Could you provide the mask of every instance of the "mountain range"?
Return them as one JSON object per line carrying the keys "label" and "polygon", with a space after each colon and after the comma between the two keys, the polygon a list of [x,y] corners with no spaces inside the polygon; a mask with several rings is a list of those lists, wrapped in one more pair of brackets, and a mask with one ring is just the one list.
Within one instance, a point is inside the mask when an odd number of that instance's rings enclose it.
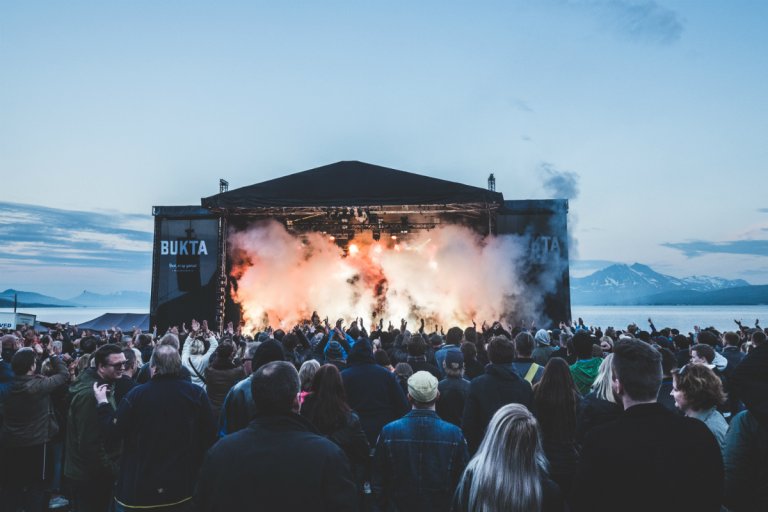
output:
{"label": "mountain range", "polygon": [[576,305],[735,305],[768,304],[768,285],[753,286],[743,279],[732,280],[709,276],[694,276],[683,278],[678,278],[657,272],[646,265],[636,263],[632,265],[614,264],[585,277],[571,278],[571,302]]}
{"label": "mountain range", "polygon": [[16,296],[17,306],[26,308],[41,307],[149,307],[150,296],[147,292],[121,291],[110,294],[99,294],[85,290],[77,296],[69,299],[62,299],[33,292],[10,289],[0,292],[0,307],[8,308],[14,306],[14,296]]}

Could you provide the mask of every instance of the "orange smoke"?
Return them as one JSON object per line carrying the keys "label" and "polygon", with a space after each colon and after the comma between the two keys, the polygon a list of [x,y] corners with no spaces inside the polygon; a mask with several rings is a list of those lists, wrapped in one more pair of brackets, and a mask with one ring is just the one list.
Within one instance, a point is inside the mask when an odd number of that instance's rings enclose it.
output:
{"label": "orange smoke", "polygon": [[496,320],[514,312],[526,314],[534,302],[523,297],[517,270],[528,245],[516,236],[482,237],[465,227],[450,225],[397,238],[374,241],[369,233],[358,234],[348,243],[346,252],[327,236],[319,233],[309,233],[298,236],[289,233],[276,220],[256,223],[245,231],[230,232],[232,277],[237,283],[232,298],[241,305],[246,329],[259,330],[269,325],[286,329],[310,317],[313,311],[332,319],[362,317],[367,325],[381,318],[396,324],[404,317],[414,327],[422,317],[430,329],[435,326],[469,325],[471,321]]}

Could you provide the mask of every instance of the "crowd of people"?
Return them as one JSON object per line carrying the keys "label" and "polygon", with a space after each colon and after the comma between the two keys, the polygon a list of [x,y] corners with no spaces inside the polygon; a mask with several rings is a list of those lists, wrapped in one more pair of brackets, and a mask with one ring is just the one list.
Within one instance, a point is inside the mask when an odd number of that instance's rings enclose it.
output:
{"label": "crowd of people", "polygon": [[0,510],[34,512],[51,509],[93,512],[137,510],[177,511],[296,510],[504,511],[729,510],[734,512],[768,510],[768,345],[764,328],[741,325],[729,332],[698,328],[687,335],[671,328],[657,329],[649,318],[647,330],[632,324],[623,329],[589,327],[581,320],[550,329],[494,323],[428,331],[423,320],[416,329],[379,322],[366,328],[362,319],[331,324],[314,313],[311,318],[287,331],[279,329],[245,334],[230,324],[218,334],[196,319],[163,333],[113,330],[97,333],[59,324],[44,333],[28,328],[0,331]]}

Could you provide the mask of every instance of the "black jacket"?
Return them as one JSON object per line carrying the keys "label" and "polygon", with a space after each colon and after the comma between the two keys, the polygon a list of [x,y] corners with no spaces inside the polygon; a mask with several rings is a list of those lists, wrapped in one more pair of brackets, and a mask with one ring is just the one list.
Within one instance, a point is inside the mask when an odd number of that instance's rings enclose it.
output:
{"label": "black jacket", "polygon": [[485,374],[477,377],[471,381],[463,413],[462,426],[468,445],[470,453],[474,453],[478,448],[490,420],[497,410],[504,405],[511,403],[519,403],[531,409],[533,401],[533,394],[531,385],[517,374],[511,365],[488,364],[485,370]]}
{"label": "black jacket", "polygon": [[116,500],[125,505],[142,507],[172,504],[190,500],[202,459],[206,451],[215,440],[216,430],[207,395],[203,389],[180,377],[165,375],[156,375],[147,383],[133,388],[120,403],[116,412],[107,404],[99,405],[98,412],[102,433],[109,441],[123,439],[124,446],[115,493]]}
{"label": "black jacket", "polygon": [[440,394],[436,406],[436,411],[440,418],[457,426],[461,427],[462,417],[467,395],[469,394],[470,381],[460,377],[447,377],[438,383],[438,389]]}
{"label": "black jacket", "polygon": [[616,419],[622,414],[623,410],[622,405],[598,398],[594,392],[590,392],[582,398],[579,404],[577,414],[576,441],[582,443],[586,435],[592,428],[612,421]]}
{"label": "black jacket", "polygon": [[254,510],[267,511],[342,511],[359,510],[359,501],[346,456],[336,444],[317,434],[313,426],[299,415],[290,413],[282,415],[258,415],[248,427],[219,440],[208,452],[202,467],[193,498],[193,509],[200,512]]}
{"label": "black jacket", "polygon": [[586,437],[581,455],[581,462],[573,484],[571,503],[572,512],[629,511],[719,511],[723,490],[723,463],[718,443],[704,423],[696,419],[678,416],[656,403],[631,406],[615,421],[593,428]]}
{"label": "black jacket", "polygon": [[370,445],[375,446],[378,436],[383,426],[401,417],[409,411],[409,405],[405,396],[393,373],[376,364],[367,341],[358,341],[352,349],[349,359],[350,367],[341,373],[349,406],[357,412]]}

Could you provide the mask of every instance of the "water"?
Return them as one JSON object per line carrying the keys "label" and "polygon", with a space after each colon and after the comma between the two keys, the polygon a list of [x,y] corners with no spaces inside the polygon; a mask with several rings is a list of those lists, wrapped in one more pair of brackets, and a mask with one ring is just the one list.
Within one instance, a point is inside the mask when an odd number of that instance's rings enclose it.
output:
{"label": "water", "polygon": [[[131,313],[148,314],[148,308],[131,308],[117,306],[119,307],[73,307],[51,308],[18,308],[16,312],[36,315],[36,321],[56,323],[54,322],[76,324],[83,323],[98,317],[106,313]],[[13,308],[0,308],[0,312],[13,312]]]}
{"label": "water", "polygon": [[[648,328],[647,320],[650,315],[657,328],[674,327],[685,333],[693,330],[694,324],[702,327],[713,326],[722,331],[735,329],[734,319],[743,320],[745,325],[753,326],[756,318],[760,318],[762,327],[768,326],[768,305],[759,306],[573,306],[572,311],[574,320],[581,316],[587,325],[598,325],[604,328],[608,326],[625,329],[628,324],[633,322],[642,328]],[[82,307],[73,308],[19,308],[19,312],[37,315],[37,321],[78,324],[95,318],[105,313],[148,313],[147,308],[136,308],[114,307],[110,308]],[[11,308],[0,308],[1,312],[11,312]]]}
{"label": "water", "polygon": [[643,329],[648,329],[648,317],[652,319],[658,330],[664,327],[678,328],[682,333],[693,332],[695,324],[703,328],[712,326],[721,331],[737,329],[734,319],[742,321],[745,326],[754,326],[755,319],[761,319],[760,325],[765,328],[768,324],[768,304],[757,306],[572,306],[572,316],[575,321],[580,316],[586,325],[594,325],[603,327],[612,326],[616,328],[626,329],[627,325],[633,322]]}

